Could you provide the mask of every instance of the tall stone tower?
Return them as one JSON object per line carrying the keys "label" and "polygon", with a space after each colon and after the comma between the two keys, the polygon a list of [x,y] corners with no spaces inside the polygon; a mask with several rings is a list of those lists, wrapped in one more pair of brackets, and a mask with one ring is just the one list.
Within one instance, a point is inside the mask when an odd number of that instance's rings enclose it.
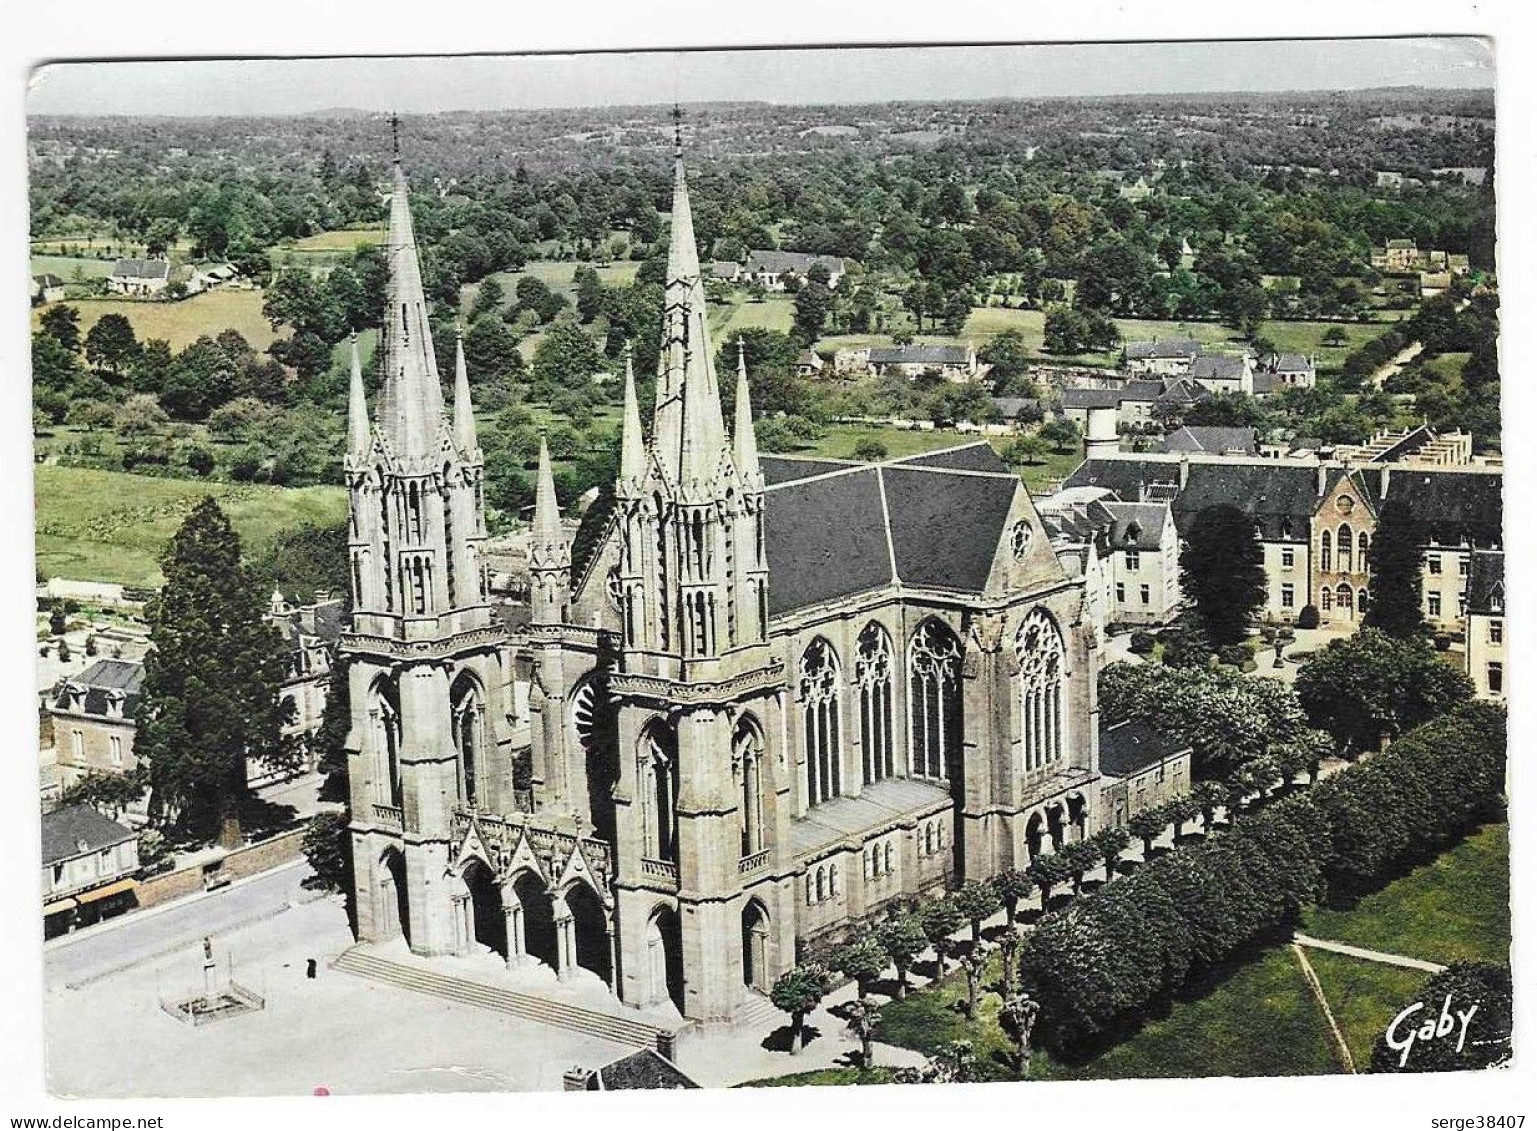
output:
{"label": "tall stone tower", "polygon": [[759,771],[767,736],[780,734],[782,671],[768,653],[762,490],[744,365],[739,354],[735,436],[727,436],[707,323],[707,314],[682,155],[680,129],[676,148],[671,233],[651,444],[643,439],[632,368],[627,364],[620,475],[615,494],[620,556],[615,584],[621,624],[618,661],[609,681],[618,738],[617,781],[613,790],[623,986],[626,1001],[659,1000],[668,993],[689,1018],[725,1021],[745,998],[742,964],[743,859],[767,842],[762,821],[779,807],[761,801],[773,782]]}
{"label": "tall stone tower", "polygon": [[353,344],[346,479],[349,491],[353,618],[341,648],[349,667],[352,826],[360,936],[369,942],[404,932],[417,953],[438,954],[465,948],[462,895],[446,877],[454,809],[511,797],[509,759],[496,757],[488,721],[507,694],[479,550],[483,537],[482,464],[461,343],[457,356],[452,416],[445,407],[424,294],[404,172],[400,166],[397,141],[388,237],[388,302],[380,345],[380,385],[374,417],[370,419],[356,339]]}

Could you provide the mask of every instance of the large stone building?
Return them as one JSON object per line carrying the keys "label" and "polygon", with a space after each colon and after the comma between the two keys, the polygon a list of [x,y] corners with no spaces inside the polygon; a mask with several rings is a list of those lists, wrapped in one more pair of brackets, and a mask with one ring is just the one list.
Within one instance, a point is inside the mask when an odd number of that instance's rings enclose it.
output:
{"label": "large stone building", "polygon": [[875,465],[759,456],[740,353],[733,429],[723,420],[680,146],[677,158],[653,428],[646,440],[632,374],[627,366],[620,474],[596,544],[575,562],[559,518],[550,458],[541,452],[531,556],[531,625],[516,633],[492,616],[482,556],[482,463],[461,349],[451,406],[444,403],[427,318],[404,176],[397,162],[387,251],[390,274],[381,392],[370,419],[360,370],[353,369],[347,458],[355,614],[341,645],[351,671],[351,821],[359,938],[370,943],[402,936],[422,956],[495,949],[514,967],[540,960],[568,979],[602,979],[625,1004],[675,1007],[690,1021],[728,1022],[791,965],[807,940],[846,933],[901,898],[1025,863],[1031,846],[1089,835],[1099,822],[1094,636],[1082,621],[1083,583],[1064,574],[1022,483],[982,443]]}

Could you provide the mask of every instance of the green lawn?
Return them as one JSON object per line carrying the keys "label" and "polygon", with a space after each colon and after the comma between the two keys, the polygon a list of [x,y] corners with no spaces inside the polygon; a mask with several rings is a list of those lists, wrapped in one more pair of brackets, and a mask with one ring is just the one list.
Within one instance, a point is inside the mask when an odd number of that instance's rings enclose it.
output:
{"label": "green lawn", "polygon": [[890,1083],[891,1071],[878,1065],[869,1070],[851,1067],[828,1068],[785,1076],[748,1081],[736,1086],[745,1088],[758,1087],[789,1087],[835,1085],[865,1085]]}
{"label": "green lawn", "polygon": [[[157,338],[168,341],[172,349],[178,351],[202,336],[215,336],[226,329],[235,328],[259,352],[290,331],[275,332],[262,312],[263,296],[261,290],[224,287],[198,294],[180,301],[154,301],[107,298],[72,299],[70,304],[79,310],[80,331],[84,334],[106,313],[120,313],[127,317],[140,341]],[[33,310],[32,329],[38,328],[43,307]]]}
{"label": "green lawn", "polygon": [[1373,962],[1310,948],[1305,951],[1353,1057],[1358,1072],[1366,1070],[1376,1039],[1431,975],[1423,972]]}
{"label": "green lawn", "polygon": [[329,486],[294,489],[280,487],[194,482],[103,471],[42,465],[35,467],[37,563],[42,574],[144,586],[162,582],[157,562],[167,542],[193,507],[206,496],[216,497],[229,515],[248,557],[265,549],[279,532],[307,523],[336,523],[346,516],[347,501],[344,489]]}
{"label": "green lawn", "polygon": [[[892,1001],[882,1006],[877,1039],[884,1043],[913,1049],[928,1055],[953,1041],[970,1041],[977,1059],[978,1075],[984,1079],[1016,1079],[1011,1044],[997,1022],[1001,999],[997,993],[984,990],[979,999],[979,1017],[976,1023],[968,1021],[960,1007],[966,996],[965,974],[952,963],[952,969],[945,977],[920,990],[911,992],[904,1001]],[[983,987],[995,987],[1001,975],[999,956],[995,953],[989,961],[983,981]]]}
{"label": "green lawn", "polygon": [[1083,1064],[1065,1065],[1040,1052],[1032,1060],[1031,1077],[1046,1079],[1098,1079],[1305,1075],[1331,1074],[1342,1071],[1330,1053],[1327,1023],[1308,987],[1290,946],[1275,946],[1232,973],[1206,994],[1176,1003],[1166,1017],[1150,1019],[1134,1035]]}
{"label": "green lawn", "polygon": [[1302,930],[1309,935],[1444,964],[1460,961],[1508,962],[1510,939],[1508,825],[1499,823],[1487,825],[1430,863],[1361,900],[1348,911],[1313,909],[1304,916]]}
{"label": "green lawn", "polygon": [[737,330],[763,328],[787,332],[792,328],[794,316],[794,298],[774,293],[760,302],[738,301],[728,306],[713,306],[710,312],[711,331],[718,342],[728,341]]}
{"label": "green lawn", "polygon": [[[574,274],[580,266],[594,267],[603,285],[611,287],[627,286],[633,282],[640,267],[640,262],[625,260],[603,263],[569,260],[531,260],[518,272],[499,272],[492,275],[502,287],[509,305],[515,300],[517,282],[524,276],[538,278],[554,291],[562,294],[574,303],[575,297]],[[465,285],[461,290],[461,310],[467,313],[478,295],[481,282]]]}
{"label": "green lawn", "polygon": [[115,261],[107,259],[48,255],[33,255],[31,262],[31,271],[34,275],[48,273],[56,275],[68,282],[87,279],[105,277],[112,273]]}

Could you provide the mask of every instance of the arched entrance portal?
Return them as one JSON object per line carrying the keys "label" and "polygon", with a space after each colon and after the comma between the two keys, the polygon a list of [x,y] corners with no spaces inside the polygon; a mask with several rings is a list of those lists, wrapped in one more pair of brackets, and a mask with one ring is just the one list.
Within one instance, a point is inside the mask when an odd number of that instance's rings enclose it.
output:
{"label": "arched entrance portal", "polygon": [[1025,834],[1026,847],[1030,860],[1034,860],[1041,854],[1045,836],[1045,823],[1041,814],[1037,812],[1031,816],[1027,824]]}
{"label": "arched entrance portal", "polygon": [[606,984],[613,985],[611,943],[607,928],[607,917],[601,900],[586,884],[577,883],[566,892],[565,901],[572,915],[575,938],[576,961],[578,965],[598,975]]}
{"label": "arched entrance portal", "polygon": [[771,986],[767,958],[768,928],[768,917],[761,903],[754,899],[747,904],[742,913],[742,959],[743,979],[745,986],[766,994]]}
{"label": "arched entrance portal", "polygon": [[410,944],[410,925],[405,863],[402,855],[397,849],[391,848],[384,853],[381,859],[380,891],[378,905],[380,927],[379,937],[385,939],[401,936]]}
{"label": "arched entrance portal", "polygon": [[681,933],[677,913],[670,908],[662,907],[657,910],[648,925],[647,944],[651,1003],[671,1000],[681,1013],[684,1009],[684,986],[681,950]]}
{"label": "arched entrance portal", "polygon": [[479,860],[472,860],[465,869],[462,877],[469,892],[472,906],[474,940],[506,958],[508,951],[506,921],[499,888],[489,868]]}
{"label": "arched entrance portal", "polygon": [[550,898],[542,882],[530,872],[524,872],[513,885],[513,893],[521,905],[524,937],[524,952],[554,969],[558,969],[558,953],[555,922]]}

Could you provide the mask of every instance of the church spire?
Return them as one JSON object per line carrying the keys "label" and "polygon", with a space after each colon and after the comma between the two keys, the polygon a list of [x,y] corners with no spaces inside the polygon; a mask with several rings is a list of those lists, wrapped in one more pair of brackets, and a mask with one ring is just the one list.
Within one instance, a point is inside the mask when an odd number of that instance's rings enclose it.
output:
{"label": "church spire", "polygon": [[462,453],[468,455],[478,450],[478,444],[463,342],[462,332],[456,332],[455,379],[453,417],[455,443]]}
{"label": "church spire", "polygon": [[365,457],[370,447],[370,430],[357,335],[355,331],[350,335],[351,366],[349,390],[348,441],[349,453],[359,457]]}
{"label": "church spire", "polygon": [[541,435],[533,526],[534,541],[536,546],[548,546],[563,542],[558,501],[556,496],[550,455],[545,438]]}
{"label": "church spire", "polygon": [[700,492],[717,474],[725,447],[725,432],[706,320],[706,306],[681,148],[681,112],[675,108],[675,167],[670,239],[665,288],[664,340],[658,368],[655,440],[659,461],[666,476],[689,493]]}
{"label": "church spire", "polygon": [[410,208],[407,182],[397,151],[393,169],[393,186],[386,253],[389,272],[389,303],[384,332],[384,382],[380,400],[379,422],[394,457],[408,460],[433,454],[440,440],[444,411],[442,391],[432,341]]}
{"label": "church spire", "polygon": [[633,365],[632,349],[627,342],[625,350],[625,377],[622,431],[620,477],[622,486],[638,485],[645,476],[645,458],[644,441],[639,412]]}
{"label": "church spire", "polygon": [[737,339],[738,353],[738,367],[735,400],[735,416],[733,437],[736,469],[745,487],[754,488],[762,481],[752,417],[749,388],[745,360],[745,344],[740,334]]}

